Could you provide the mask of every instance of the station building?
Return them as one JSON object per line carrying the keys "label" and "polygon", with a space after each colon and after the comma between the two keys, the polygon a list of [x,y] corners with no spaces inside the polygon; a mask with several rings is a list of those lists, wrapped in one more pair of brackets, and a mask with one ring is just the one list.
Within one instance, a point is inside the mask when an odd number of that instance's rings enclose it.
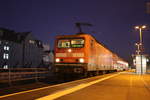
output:
{"label": "station building", "polygon": [[6,69],[11,68],[23,68],[40,67],[44,67],[43,55],[45,55],[43,48],[43,43],[39,40],[36,39],[31,32],[15,32],[15,31],[3,28],[0,28],[0,68]]}

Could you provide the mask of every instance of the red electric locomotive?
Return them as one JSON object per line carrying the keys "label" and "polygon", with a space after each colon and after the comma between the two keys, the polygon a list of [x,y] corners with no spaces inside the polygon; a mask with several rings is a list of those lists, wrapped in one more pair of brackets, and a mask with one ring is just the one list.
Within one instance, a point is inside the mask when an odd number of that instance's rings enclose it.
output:
{"label": "red electric locomotive", "polygon": [[54,62],[55,71],[59,73],[75,73],[86,74],[90,73],[95,74],[102,72],[114,71],[121,70],[126,70],[128,67],[128,63],[119,57],[114,53],[112,52],[103,45],[97,41],[94,37],[88,34],[82,33],[77,33],[79,34],[71,35],[61,35],[56,37],[54,54],[55,64]]}

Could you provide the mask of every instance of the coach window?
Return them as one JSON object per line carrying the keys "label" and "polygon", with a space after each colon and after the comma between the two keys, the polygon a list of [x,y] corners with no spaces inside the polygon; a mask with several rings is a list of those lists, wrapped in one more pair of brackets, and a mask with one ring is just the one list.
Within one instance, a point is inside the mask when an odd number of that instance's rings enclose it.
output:
{"label": "coach window", "polygon": [[59,40],[58,43],[58,47],[61,48],[69,48],[70,46],[70,41],[68,40]]}

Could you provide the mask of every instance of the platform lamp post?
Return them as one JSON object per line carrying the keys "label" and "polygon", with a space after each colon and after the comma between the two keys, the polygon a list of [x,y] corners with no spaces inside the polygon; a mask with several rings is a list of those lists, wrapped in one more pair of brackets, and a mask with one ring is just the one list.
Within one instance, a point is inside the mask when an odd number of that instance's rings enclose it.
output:
{"label": "platform lamp post", "polygon": [[143,30],[146,28],[146,25],[141,25],[143,26],[135,26],[135,29],[139,30],[140,40],[141,48],[143,44],[143,42],[142,44],[143,40],[142,31]]}
{"label": "platform lamp post", "polygon": [[139,30],[140,41],[139,44],[136,45],[140,46],[138,48],[139,50],[137,51],[141,51],[139,53],[141,57],[141,74],[143,74],[142,67],[142,61],[143,47],[143,42],[142,29],[143,31],[146,27],[146,25],[141,25],[143,26],[135,26],[135,29],[138,30]]}

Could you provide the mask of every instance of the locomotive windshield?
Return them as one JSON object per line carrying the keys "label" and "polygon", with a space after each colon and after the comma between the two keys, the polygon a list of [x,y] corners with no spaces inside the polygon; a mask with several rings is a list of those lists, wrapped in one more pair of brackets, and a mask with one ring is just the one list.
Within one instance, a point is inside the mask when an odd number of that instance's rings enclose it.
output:
{"label": "locomotive windshield", "polygon": [[84,45],[84,39],[62,39],[58,40],[58,48],[82,48]]}
{"label": "locomotive windshield", "polygon": [[65,39],[63,40],[59,40],[58,43],[58,47],[61,48],[69,48],[70,46],[70,40]]}
{"label": "locomotive windshield", "polygon": [[76,48],[80,48],[84,46],[84,39],[72,39],[71,42],[71,46]]}

